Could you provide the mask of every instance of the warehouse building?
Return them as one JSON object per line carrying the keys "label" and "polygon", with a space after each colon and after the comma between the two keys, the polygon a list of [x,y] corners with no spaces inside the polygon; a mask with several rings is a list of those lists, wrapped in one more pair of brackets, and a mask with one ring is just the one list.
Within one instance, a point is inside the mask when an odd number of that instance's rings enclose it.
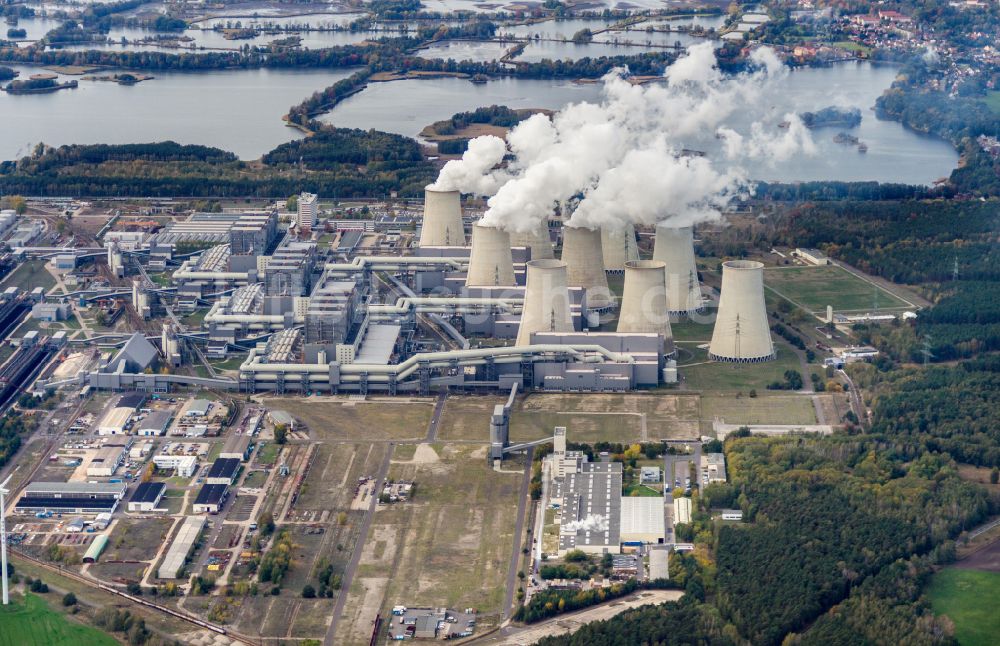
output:
{"label": "warehouse building", "polygon": [[103,534],[98,534],[94,539],[84,554],[82,561],[84,563],[95,563],[106,546],[108,541],[107,535]]}
{"label": "warehouse building", "polygon": [[620,553],[622,491],[622,464],[618,462],[591,463],[581,463],[578,471],[566,474],[563,479],[554,481],[553,501],[559,500],[562,516],[560,528],[559,549],[560,556],[571,550],[578,549],[592,554]]}
{"label": "warehouse building", "polygon": [[228,495],[228,486],[224,484],[205,484],[201,488],[193,505],[193,511],[197,514],[206,513],[213,514],[217,514],[222,508]]}
{"label": "warehouse building", "polygon": [[702,455],[701,464],[702,477],[709,483],[720,482],[726,483],[727,479],[725,457],[724,453],[707,453]]}
{"label": "warehouse building", "polygon": [[32,513],[40,511],[49,511],[61,513],[95,514],[115,511],[119,501],[123,499],[127,488],[124,483],[55,482],[33,482],[28,484],[15,507],[17,513]]}
{"label": "warehouse building", "polygon": [[112,477],[125,459],[129,447],[122,445],[108,445],[98,449],[88,465],[86,471],[87,476],[92,477]]}
{"label": "warehouse building", "polygon": [[240,468],[241,459],[235,458],[226,458],[220,457],[214,461],[206,477],[206,483],[210,485],[218,485],[233,486]]}
{"label": "warehouse building", "polygon": [[692,504],[690,498],[684,497],[674,499],[674,524],[687,524],[691,523]]}
{"label": "warehouse building", "polygon": [[165,434],[169,428],[172,417],[170,411],[161,411],[157,410],[148,414],[142,419],[137,421],[133,426],[133,430],[140,436],[161,436]]}
{"label": "warehouse building", "polygon": [[241,435],[233,434],[228,437],[219,455],[220,459],[235,459],[242,462],[248,459],[252,449],[252,440],[250,435]]}
{"label": "warehouse building", "polygon": [[135,409],[131,407],[116,406],[107,412],[98,425],[97,430],[97,434],[102,436],[115,435],[124,435],[128,433],[127,427]]}
{"label": "warehouse building", "polygon": [[655,544],[662,544],[665,540],[665,514],[664,499],[658,496],[654,497],[622,497],[621,502],[621,525],[620,534],[622,543],[626,545]]}
{"label": "warehouse building", "polygon": [[183,414],[184,417],[206,417],[211,409],[211,402],[206,399],[193,399],[188,402]]}
{"label": "warehouse building", "polygon": [[165,492],[165,484],[161,482],[145,482],[139,484],[132,496],[128,502],[128,511],[133,512],[147,512],[156,510]]}
{"label": "warehouse building", "polygon": [[185,520],[171,544],[163,561],[157,571],[158,578],[165,579],[174,579],[179,578],[190,554],[207,522],[203,516],[188,516]]}

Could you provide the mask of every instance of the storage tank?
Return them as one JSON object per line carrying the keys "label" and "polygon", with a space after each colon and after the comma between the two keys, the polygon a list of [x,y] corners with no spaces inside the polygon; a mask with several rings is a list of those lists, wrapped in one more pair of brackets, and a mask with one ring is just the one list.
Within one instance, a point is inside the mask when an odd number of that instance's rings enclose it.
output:
{"label": "storage tank", "polygon": [[526,247],[531,250],[531,260],[548,259],[554,259],[554,252],[547,225],[543,222],[538,229],[534,231],[526,233],[513,232],[510,234],[511,246],[516,247]]}
{"label": "storage tank", "polygon": [[702,308],[702,294],[696,266],[693,241],[693,229],[689,227],[671,227],[664,223],[656,225],[653,259],[663,261],[666,266],[666,284],[668,303],[671,313],[677,315],[687,315]]}
{"label": "storage tank", "polygon": [[734,260],[724,262],[718,311],[709,350],[710,358],[717,361],[752,363],[767,361],[775,357],[774,348],[770,333],[765,305],[763,283],[763,264],[755,261]]}
{"label": "storage tank", "polygon": [[516,341],[517,346],[531,345],[530,335],[535,332],[570,332],[574,330],[571,317],[567,279],[567,266],[564,261],[552,259],[531,260],[526,265],[526,284],[520,324]]}
{"label": "storage tank", "polygon": [[638,260],[625,262],[624,287],[617,328],[618,333],[657,333],[664,337],[664,354],[673,354],[673,342],[665,286],[665,265],[662,261],[650,260]]}
{"label": "storage tank", "polygon": [[513,266],[510,237],[506,231],[477,222],[472,229],[472,245],[466,282],[466,286],[516,286]]}
{"label": "storage tank", "polygon": [[600,230],[581,227],[563,226],[563,239],[562,260],[566,263],[568,286],[573,287],[580,287],[586,290],[587,307],[593,309],[603,309],[615,304],[610,292],[604,267]]}
{"label": "storage tank", "polygon": [[464,246],[465,242],[464,225],[463,225],[459,191],[442,191],[426,188],[424,206],[422,226],[420,238],[420,246]]}
{"label": "storage tank", "polygon": [[625,268],[625,262],[639,260],[639,255],[634,226],[628,223],[625,227],[619,229],[601,228],[604,267],[606,271],[622,272]]}

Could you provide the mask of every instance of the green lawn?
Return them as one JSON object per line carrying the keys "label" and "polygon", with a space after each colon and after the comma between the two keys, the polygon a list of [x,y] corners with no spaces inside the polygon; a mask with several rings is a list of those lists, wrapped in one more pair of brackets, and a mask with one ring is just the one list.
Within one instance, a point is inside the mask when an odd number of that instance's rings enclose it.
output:
{"label": "green lawn", "polygon": [[[684,363],[697,365],[679,365],[679,371],[689,390],[697,390],[706,393],[728,393],[741,392],[748,395],[750,389],[755,389],[762,397],[768,384],[777,381],[783,381],[785,370],[802,371],[797,357],[789,346],[782,343],[775,345],[777,356],[776,360],[754,364],[740,364],[720,362],[709,362],[706,350],[702,349],[687,347],[693,354],[693,359]],[[808,383],[809,375],[803,375],[803,379]]]}
{"label": "green lawn", "polygon": [[986,94],[985,102],[990,108],[994,113],[1000,114],[1000,91],[991,91]]}
{"label": "green lawn", "polygon": [[997,599],[1000,599],[1000,573],[952,568],[947,568],[934,575],[927,591],[935,614],[946,614],[954,622],[956,639],[961,646],[989,646],[997,643],[997,637],[1000,633],[1000,614],[997,610]]}
{"label": "green lawn", "polygon": [[38,595],[30,594],[20,599],[15,596],[10,606],[0,608],[0,646],[75,646],[83,644],[90,646],[115,646],[119,643],[111,637],[93,628],[73,622],[60,613],[54,610]]}
{"label": "green lawn", "polygon": [[31,260],[21,264],[3,280],[0,284],[4,289],[11,286],[16,286],[23,290],[29,290],[42,286],[46,292],[55,285],[55,280],[45,267],[45,260]]}
{"label": "green lawn", "polygon": [[256,460],[258,464],[270,466],[275,463],[281,447],[274,443],[269,443],[264,445],[259,449]]}
{"label": "green lawn", "polygon": [[827,305],[832,305],[835,311],[872,311],[876,306],[880,309],[907,307],[906,303],[886,291],[871,284],[836,266],[797,267],[769,268],[765,270],[765,285],[795,303],[813,312],[825,312]]}

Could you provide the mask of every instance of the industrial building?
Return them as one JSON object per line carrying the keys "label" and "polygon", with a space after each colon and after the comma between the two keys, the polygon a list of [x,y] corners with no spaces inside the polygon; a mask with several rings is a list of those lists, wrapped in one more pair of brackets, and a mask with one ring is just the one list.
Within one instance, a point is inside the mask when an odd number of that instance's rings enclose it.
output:
{"label": "industrial building", "polygon": [[169,411],[163,410],[157,410],[147,414],[141,419],[137,420],[133,425],[133,431],[140,436],[161,436],[165,434],[170,425],[172,419],[172,415]]}
{"label": "industrial building", "polygon": [[207,520],[202,516],[187,516],[173,540],[157,572],[157,577],[161,579],[172,579],[181,578],[181,574],[194,547],[197,542],[199,536],[206,526]]}
{"label": "industrial building", "polygon": [[219,459],[235,459],[241,462],[245,461],[249,458],[252,448],[252,439],[250,435],[244,435],[232,434],[227,438],[219,455]]}
{"label": "industrial building", "polygon": [[722,482],[727,482],[725,454],[721,453],[704,453],[701,458],[701,464],[700,466],[703,478],[707,483]]}
{"label": "industrial building", "polygon": [[664,543],[666,534],[664,498],[660,496],[626,496],[621,499],[621,512],[620,535],[621,542],[625,545],[658,544]]}
{"label": "industrial building", "polygon": [[229,485],[223,484],[205,484],[200,489],[192,507],[194,513],[199,514],[217,514],[224,505],[228,494]]}
{"label": "industrial building", "polygon": [[91,459],[86,469],[87,476],[92,477],[110,477],[114,475],[125,459],[130,445],[105,445],[97,450]]}
{"label": "industrial building", "polygon": [[230,486],[234,484],[237,475],[240,469],[241,458],[232,458],[220,457],[215,460],[210,468],[205,480],[207,484],[214,485],[223,485]]}
{"label": "industrial building", "polygon": [[465,246],[465,235],[460,202],[460,193],[456,191],[439,191],[428,188],[425,192],[424,208],[419,240],[421,248],[435,246],[446,247]]}
{"label": "industrial building", "polygon": [[309,296],[312,284],[312,276],[316,254],[316,244],[309,242],[292,242],[277,249],[266,264],[264,272],[265,293],[269,296]]}
{"label": "industrial building", "polygon": [[161,482],[143,482],[138,485],[128,502],[128,511],[133,512],[148,512],[157,509],[165,491],[165,484]]}
{"label": "industrial building", "polygon": [[667,294],[670,312],[678,316],[689,315],[703,308],[703,297],[696,265],[693,242],[693,229],[689,227],[674,227],[666,223],[661,223],[656,226],[653,260],[664,262]]}
{"label": "industrial building", "polygon": [[122,483],[56,482],[31,482],[26,487],[23,494],[15,506],[15,511],[19,513],[32,513],[42,511],[51,511],[57,513],[95,514],[107,512],[113,512],[126,493],[126,485]]}
{"label": "industrial building", "polygon": [[675,498],[673,502],[674,504],[674,524],[687,524],[691,523],[692,505],[691,499],[686,497]]}
{"label": "industrial building", "polygon": [[568,473],[561,479],[553,483],[552,502],[559,505],[561,512],[559,547],[560,556],[571,550],[578,549],[592,554],[620,553],[622,509],[622,464],[618,462],[603,462],[597,463],[583,462],[575,472]]}
{"label": "industrial building", "polygon": [[124,435],[130,433],[127,428],[135,409],[131,407],[125,407],[117,406],[108,411],[101,420],[97,427],[97,434],[101,436],[118,435]]}

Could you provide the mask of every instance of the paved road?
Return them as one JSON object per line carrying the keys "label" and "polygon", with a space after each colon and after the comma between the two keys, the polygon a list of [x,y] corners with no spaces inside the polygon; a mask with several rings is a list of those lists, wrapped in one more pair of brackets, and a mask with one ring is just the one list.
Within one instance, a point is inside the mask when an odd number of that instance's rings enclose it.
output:
{"label": "paved road", "polygon": [[448,394],[447,392],[440,394],[436,402],[425,441],[429,443],[437,441],[436,439],[439,423]]}
{"label": "paved road", "polygon": [[517,582],[518,566],[521,554],[521,548],[520,541],[524,531],[525,517],[533,460],[534,447],[528,447],[526,455],[526,464],[521,486],[519,497],[516,526],[515,528],[511,559],[508,574],[503,614],[503,620],[509,619]]}
{"label": "paved road", "polygon": [[[373,495],[361,524],[357,540],[353,550],[351,559],[344,573],[341,587],[328,631],[324,639],[324,646],[333,646],[338,643],[335,638],[338,625],[349,595],[354,576],[357,570],[370,527],[373,520],[378,501],[378,495]],[[374,492],[381,491],[389,469],[395,443],[390,442],[387,447],[385,456],[376,476]]]}

